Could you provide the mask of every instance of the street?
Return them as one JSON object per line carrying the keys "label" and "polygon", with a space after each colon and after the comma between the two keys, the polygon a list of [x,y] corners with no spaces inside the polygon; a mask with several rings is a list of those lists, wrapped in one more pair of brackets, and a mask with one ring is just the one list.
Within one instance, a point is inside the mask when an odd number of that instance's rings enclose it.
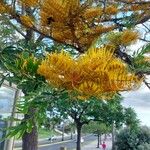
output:
{"label": "street", "polygon": [[[39,148],[39,150],[60,150],[60,147],[64,146],[67,147],[67,150],[72,150],[76,148],[76,144],[75,140],[71,140],[67,141],[55,143],[51,144],[53,143],[49,144],[41,145]],[[84,137],[84,143],[81,145],[85,145],[88,144],[88,143],[93,141],[97,139],[97,137],[95,136],[90,136],[92,135]]]}
{"label": "street", "polygon": [[[72,150],[76,148],[76,143],[75,139],[71,140],[70,140],[68,136],[67,138],[66,136],[65,141],[61,141],[61,140],[60,138],[55,141],[51,143],[51,142],[47,140],[39,142],[41,143],[39,146],[39,150],[60,150],[60,147],[64,146],[67,147],[67,150]],[[90,135],[83,137],[84,139],[84,143],[80,144],[82,145],[85,145],[97,139],[97,137],[92,135]],[[19,143],[15,144],[15,147],[17,147],[13,150],[21,150],[20,145],[21,147],[21,143],[17,144]]]}

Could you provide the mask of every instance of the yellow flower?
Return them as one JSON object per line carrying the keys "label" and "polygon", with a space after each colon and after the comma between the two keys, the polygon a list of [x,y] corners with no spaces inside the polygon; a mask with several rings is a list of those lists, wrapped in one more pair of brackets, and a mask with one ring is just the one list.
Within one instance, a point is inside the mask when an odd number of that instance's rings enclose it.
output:
{"label": "yellow flower", "polygon": [[127,46],[128,45],[129,45],[134,42],[136,42],[139,37],[139,34],[136,32],[130,30],[126,30],[122,33],[121,38],[122,39],[120,39],[122,44]]}
{"label": "yellow flower", "polygon": [[26,5],[24,6],[30,7],[34,7],[38,5],[39,4],[39,0],[21,0],[22,3]]}
{"label": "yellow flower", "polygon": [[69,91],[75,91],[77,92],[79,96],[88,98],[93,96],[94,97],[103,98],[101,97],[109,98],[109,95],[113,96],[115,92],[121,91],[125,91],[137,88],[140,84],[142,80],[132,73],[129,72],[126,64],[122,63],[124,62],[118,58],[115,57],[114,54],[115,49],[111,47],[103,47],[101,48],[93,48],[89,49],[89,51],[77,58],[76,59],[72,58],[69,54],[63,51],[60,53],[52,53],[48,55],[47,56],[45,60],[43,60],[38,70],[38,74],[39,74],[45,77],[50,85],[51,85],[58,88],[64,88]]}
{"label": "yellow flower", "polygon": [[117,13],[118,11],[117,7],[113,6],[109,6],[108,8],[107,6],[105,10],[106,14],[113,15]]}
{"label": "yellow flower", "polygon": [[20,16],[20,19],[22,23],[28,27],[33,27],[34,25],[33,19],[30,18],[32,17],[26,16]]}
{"label": "yellow flower", "polygon": [[130,45],[135,42],[136,42],[139,37],[139,36],[138,32],[133,31],[129,30],[125,30],[122,32],[118,32],[114,33],[114,32],[111,33],[107,36],[109,44],[116,46],[122,45],[126,46]]}
{"label": "yellow flower", "polygon": [[0,13],[4,13],[7,12],[5,6],[4,5],[0,3]]}
{"label": "yellow flower", "polygon": [[96,8],[92,7],[94,8],[90,8],[86,10],[83,14],[83,17],[86,19],[92,19],[96,17],[101,16],[103,13],[103,9],[102,8],[94,7]]}

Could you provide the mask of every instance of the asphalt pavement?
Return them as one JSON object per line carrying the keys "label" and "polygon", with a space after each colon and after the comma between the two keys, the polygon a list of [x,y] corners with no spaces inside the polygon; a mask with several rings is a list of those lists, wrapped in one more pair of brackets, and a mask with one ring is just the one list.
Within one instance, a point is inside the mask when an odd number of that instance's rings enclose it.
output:
{"label": "asphalt pavement", "polygon": [[[67,150],[74,150],[76,147],[76,141],[74,140],[67,140],[65,141],[58,142],[52,143],[50,142],[45,144],[39,145],[39,150],[60,150],[60,147],[67,147]],[[91,135],[90,135],[83,137],[84,139],[84,143],[81,144],[82,147],[84,147],[84,145],[87,145],[91,143],[91,142],[96,140],[97,138],[98,137]],[[21,148],[17,147],[19,148],[15,148],[14,150],[21,150]]]}
{"label": "asphalt pavement", "polygon": [[[67,150],[72,150],[76,148],[76,141],[74,140],[68,140],[70,141],[66,141],[57,143],[50,145],[44,145],[40,146],[39,150],[60,150],[60,147],[67,147]],[[81,146],[87,145],[88,144],[92,141],[96,140],[96,137],[91,135],[83,137],[84,139],[84,143],[81,144]]]}

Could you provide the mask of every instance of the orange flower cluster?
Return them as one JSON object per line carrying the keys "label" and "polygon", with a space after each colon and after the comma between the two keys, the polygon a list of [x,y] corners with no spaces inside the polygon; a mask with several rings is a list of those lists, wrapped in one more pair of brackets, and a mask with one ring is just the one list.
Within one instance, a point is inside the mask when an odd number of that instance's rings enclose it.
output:
{"label": "orange flower cluster", "polygon": [[104,47],[105,48],[93,48],[91,49],[86,53],[75,59],[73,58],[67,53],[63,51],[60,53],[54,53],[47,55],[46,59],[42,61],[42,63],[38,69],[38,73],[46,78],[47,82],[51,85],[58,88],[63,88],[69,91],[70,92],[76,91],[78,94],[78,96],[88,98],[92,96],[100,98],[106,98],[106,95],[109,96],[119,91],[126,91],[137,88],[140,85],[141,81],[138,77],[133,74],[134,73],[128,72],[127,66],[119,59],[115,57],[114,56],[114,51],[113,49],[109,49]]}
{"label": "orange flower cluster", "polygon": [[5,4],[2,2],[0,2],[0,14],[7,13],[8,13],[8,14],[12,12],[12,10],[10,6]]}
{"label": "orange flower cluster", "polygon": [[[100,5],[94,6],[91,1],[81,2],[78,0],[21,0],[17,0],[17,4],[22,5],[29,7],[37,7],[39,10],[36,16],[34,21],[30,18],[29,14],[19,14],[21,19],[21,23],[28,28],[35,27],[35,31],[39,31],[39,32],[44,34],[50,36],[57,41],[65,44],[69,44],[82,51],[86,51],[93,43],[94,41],[105,33],[113,30],[117,28],[113,21],[115,15],[123,13],[125,17],[131,14],[132,15],[136,14],[137,15],[135,19],[142,20],[144,16],[149,15],[150,3],[140,0],[139,1],[129,0],[122,1],[116,0],[107,0],[106,6]],[[20,8],[20,6],[12,7],[6,3],[0,1],[0,13],[8,13],[13,16],[19,16],[14,13],[18,10],[10,10],[14,8]],[[107,25],[103,22],[110,22]],[[9,7],[9,12],[7,7]],[[122,40],[126,42],[125,39]],[[128,46],[128,41],[127,44]]]}
{"label": "orange flower cluster", "polygon": [[123,32],[119,32],[113,33],[115,32],[110,33],[107,37],[109,43],[115,46],[123,45],[124,46],[128,46],[132,44],[137,41],[137,40],[139,37],[139,36],[138,32],[137,32],[130,30],[124,30]]}
{"label": "orange flower cluster", "polygon": [[[40,15],[41,13],[41,26],[43,27],[43,31],[52,34],[53,37],[59,41],[68,43],[72,45],[77,45],[82,48],[87,48],[91,45],[93,41],[99,37],[99,35],[104,34],[102,33],[108,32],[114,29],[115,27],[114,25],[108,26],[104,26],[99,24],[95,25],[93,24],[97,21],[94,21],[103,14],[103,9],[100,7],[85,6],[81,5],[79,0],[73,0],[69,1],[65,0],[66,1],[58,0],[54,0],[48,1],[50,0],[45,0],[42,5]],[[109,14],[117,12],[116,8],[112,7],[110,7],[105,11]],[[45,31],[45,27],[49,28],[49,32],[47,28]]]}
{"label": "orange flower cluster", "polygon": [[114,15],[118,13],[119,9],[118,8],[113,6],[113,5],[106,7],[105,13],[110,15]]}
{"label": "orange flower cluster", "polygon": [[6,8],[0,1],[0,13],[2,13],[6,12]]}
{"label": "orange flower cluster", "polygon": [[[137,16],[134,21],[139,17],[141,21],[149,12],[150,3],[140,5],[138,4],[134,4],[134,0],[127,0],[123,1],[115,0],[107,0],[105,7],[104,4],[95,6],[89,1],[81,3],[80,0],[18,0],[21,6],[30,7],[38,7],[38,14],[35,15],[35,20],[31,19],[28,12],[24,14],[18,13],[19,11],[12,9],[18,9],[20,6],[10,6],[6,3],[0,1],[0,13],[7,13],[13,16],[17,21],[25,26],[45,35],[49,36],[56,41],[61,43],[73,45],[79,52],[86,52],[96,39],[103,35],[103,34],[118,28],[114,21],[114,15],[119,16],[122,12],[125,16],[123,19],[129,16],[130,14],[134,16],[136,11]],[[130,30],[125,30],[125,31],[117,34],[113,34],[110,37],[107,47],[91,49],[86,53],[75,59],[65,52],[49,54],[38,69],[38,73],[46,78],[50,85],[52,85],[58,88],[64,88],[70,92],[76,91],[79,97],[86,98],[93,96],[101,98],[111,96],[116,92],[130,90],[138,87],[142,79],[140,79],[134,74],[128,71],[127,66],[119,59],[114,56],[114,47],[119,44],[126,46],[137,40],[138,36],[137,32],[134,32]],[[26,69],[29,64],[28,61],[24,61],[22,70]],[[139,3],[144,1],[138,0]]]}
{"label": "orange flower cluster", "polygon": [[27,16],[20,16],[20,21],[21,19],[22,23],[28,27],[32,27],[34,24],[33,18],[32,20],[31,17]]}
{"label": "orange flower cluster", "polygon": [[20,0],[22,4],[23,3],[25,6],[30,7],[35,7],[39,5],[39,0]]}

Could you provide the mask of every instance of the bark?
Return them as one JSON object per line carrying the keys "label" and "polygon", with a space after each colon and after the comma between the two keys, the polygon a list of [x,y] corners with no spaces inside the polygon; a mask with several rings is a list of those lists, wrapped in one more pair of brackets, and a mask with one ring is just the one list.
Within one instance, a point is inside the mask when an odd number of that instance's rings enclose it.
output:
{"label": "bark", "polygon": [[82,125],[77,125],[77,141],[76,150],[81,150],[81,133]]}
{"label": "bark", "polygon": [[36,123],[34,119],[35,109],[31,108],[28,112],[26,115],[25,113],[24,120],[31,118],[32,118],[33,123],[33,127],[31,132],[30,133],[26,132],[23,134],[22,141],[22,150],[38,150],[38,134],[37,127]]}
{"label": "bark", "polygon": [[107,136],[105,132],[104,136],[105,142],[107,140]]}
{"label": "bark", "polygon": [[102,134],[100,134],[100,144],[102,144]]}
{"label": "bark", "polygon": [[70,139],[73,139],[73,130],[71,128],[71,132]]}
{"label": "bark", "polygon": [[115,126],[113,122],[112,127],[112,150],[115,150]]}
{"label": "bark", "polygon": [[62,141],[64,141],[64,125],[63,123],[62,132]]}
{"label": "bark", "polygon": [[100,144],[100,134],[97,135],[98,138],[97,141],[98,139],[97,144],[97,148],[99,148]]}

